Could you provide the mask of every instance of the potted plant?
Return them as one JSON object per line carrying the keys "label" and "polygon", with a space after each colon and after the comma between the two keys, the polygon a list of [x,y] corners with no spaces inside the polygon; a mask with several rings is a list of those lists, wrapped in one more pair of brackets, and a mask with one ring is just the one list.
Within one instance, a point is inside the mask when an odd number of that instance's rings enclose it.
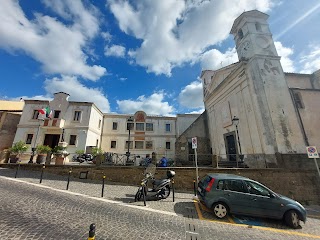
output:
{"label": "potted plant", "polygon": [[91,153],[92,154],[94,158],[93,162],[97,163],[96,164],[96,165],[100,165],[103,161],[104,159],[103,150],[101,148],[97,147],[93,147]]}
{"label": "potted plant", "polygon": [[28,147],[23,141],[19,141],[15,143],[14,143],[12,147],[10,149],[9,147],[10,155],[10,163],[16,163],[21,160],[20,159],[21,154],[27,151]]}
{"label": "potted plant", "polygon": [[60,146],[56,146],[52,149],[52,153],[55,157],[55,165],[63,165],[65,157],[69,155],[70,154],[66,151],[66,147]]}
{"label": "potted plant", "polygon": [[52,150],[49,146],[45,145],[40,145],[38,146],[37,146],[36,150],[38,155],[37,156],[36,163],[41,164],[43,164],[45,161],[48,153]]}

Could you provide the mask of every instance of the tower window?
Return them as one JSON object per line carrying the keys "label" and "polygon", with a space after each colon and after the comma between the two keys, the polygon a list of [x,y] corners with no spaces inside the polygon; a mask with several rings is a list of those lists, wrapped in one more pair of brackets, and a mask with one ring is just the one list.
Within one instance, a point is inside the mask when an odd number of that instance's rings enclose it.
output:
{"label": "tower window", "polygon": [[303,109],[304,107],[304,105],[302,100],[301,93],[299,92],[294,92],[293,95],[295,103],[297,107],[298,108]]}
{"label": "tower window", "polygon": [[242,29],[239,29],[238,31],[238,35],[239,39],[242,39],[243,37],[243,33]]}
{"label": "tower window", "polygon": [[261,24],[257,22],[255,23],[255,27],[258,32],[262,32]]}

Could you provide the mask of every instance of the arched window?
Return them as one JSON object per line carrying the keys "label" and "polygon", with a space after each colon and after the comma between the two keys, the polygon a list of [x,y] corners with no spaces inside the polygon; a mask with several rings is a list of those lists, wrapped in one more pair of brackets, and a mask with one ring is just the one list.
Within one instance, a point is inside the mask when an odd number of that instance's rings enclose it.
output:
{"label": "arched window", "polygon": [[238,35],[239,39],[242,39],[243,37],[243,33],[242,29],[239,29],[238,31]]}

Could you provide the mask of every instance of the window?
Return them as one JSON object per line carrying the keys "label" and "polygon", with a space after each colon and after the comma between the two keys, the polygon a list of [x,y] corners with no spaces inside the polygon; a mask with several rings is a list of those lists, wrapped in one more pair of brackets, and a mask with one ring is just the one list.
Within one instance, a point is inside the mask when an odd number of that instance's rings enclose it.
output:
{"label": "window", "polygon": [[31,144],[32,142],[33,134],[28,134],[27,133],[26,144]]}
{"label": "window", "polygon": [[143,149],[144,145],[144,142],[142,141],[135,141],[135,149]]}
{"label": "window", "polygon": [[303,109],[304,107],[303,101],[302,100],[301,93],[299,92],[294,92],[293,95],[295,103],[297,107],[298,108],[299,108]]}
{"label": "window", "polygon": [[116,141],[111,141],[111,148],[116,148]]}
{"label": "window", "polygon": [[249,181],[245,181],[246,184],[249,192],[251,194],[259,195],[268,197],[270,196],[270,192],[265,188],[259,184]]}
{"label": "window", "polygon": [[247,193],[247,189],[244,183],[242,182],[244,181],[238,180],[225,180],[224,190],[228,190],[232,191],[239,192]]}
{"label": "window", "polygon": [[76,135],[70,135],[69,144],[70,145],[76,145],[76,141],[77,137]]}
{"label": "window", "polygon": [[79,122],[81,118],[81,111],[76,111],[75,110],[74,115],[73,121],[78,121]]}
{"label": "window", "polygon": [[170,142],[166,142],[166,149],[171,149]]}
{"label": "window", "polygon": [[117,130],[118,126],[118,123],[117,122],[113,122],[112,126],[112,130]]}
{"label": "window", "polygon": [[[132,149],[133,147],[133,143],[134,142],[130,141],[129,148]],[[125,148],[126,150],[128,147],[128,141],[126,141]]]}
{"label": "window", "polygon": [[238,32],[238,36],[240,40],[243,38],[243,33],[242,29],[239,29]]}
{"label": "window", "polygon": [[153,142],[151,141],[146,141],[146,149],[153,149]]}
{"label": "window", "polygon": [[146,123],[146,131],[153,131],[153,123]]}
{"label": "window", "polygon": [[165,126],[166,130],[166,132],[170,132],[171,130],[171,125],[170,124],[166,124]]}
{"label": "window", "polygon": [[101,124],[101,119],[99,119],[98,127],[100,130]]}
{"label": "window", "polygon": [[38,110],[34,110],[33,113],[32,119],[38,119],[39,113],[39,111]]}
{"label": "window", "polygon": [[139,131],[144,131],[144,123],[136,123],[136,130]]}
{"label": "window", "polygon": [[60,114],[61,111],[57,110],[55,111],[54,112],[54,118],[59,118]]}
{"label": "window", "polygon": [[255,25],[255,27],[258,32],[262,32],[261,25],[260,23],[256,22]]}

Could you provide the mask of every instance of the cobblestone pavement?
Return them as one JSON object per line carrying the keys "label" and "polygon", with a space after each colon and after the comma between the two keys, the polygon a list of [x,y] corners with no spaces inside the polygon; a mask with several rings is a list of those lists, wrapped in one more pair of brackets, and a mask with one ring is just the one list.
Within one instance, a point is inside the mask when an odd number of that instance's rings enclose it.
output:
{"label": "cobblestone pavement", "polygon": [[147,207],[143,207],[143,202],[133,202],[134,197],[137,187],[106,183],[104,197],[101,198],[102,185],[88,180],[71,179],[68,192],[66,191],[67,177],[52,175],[44,172],[42,184],[39,184],[40,172],[24,171],[19,171],[17,178],[14,178],[16,171],[12,169],[0,169],[0,239],[87,239],[88,235],[89,225],[94,222],[97,226],[96,239],[194,239],[293,239],[320,239],[319,219],[309,218],[303,228],[298,230],[265,228],[259,227],[249,227],[245,225],[237,225],[215,221],[211,215],[200,209],[198,213],[192,200],[192,194],[186,193],[175,193],[175,202],[172,201],[172,194],[168,199],[159,201],[147,201]]}

